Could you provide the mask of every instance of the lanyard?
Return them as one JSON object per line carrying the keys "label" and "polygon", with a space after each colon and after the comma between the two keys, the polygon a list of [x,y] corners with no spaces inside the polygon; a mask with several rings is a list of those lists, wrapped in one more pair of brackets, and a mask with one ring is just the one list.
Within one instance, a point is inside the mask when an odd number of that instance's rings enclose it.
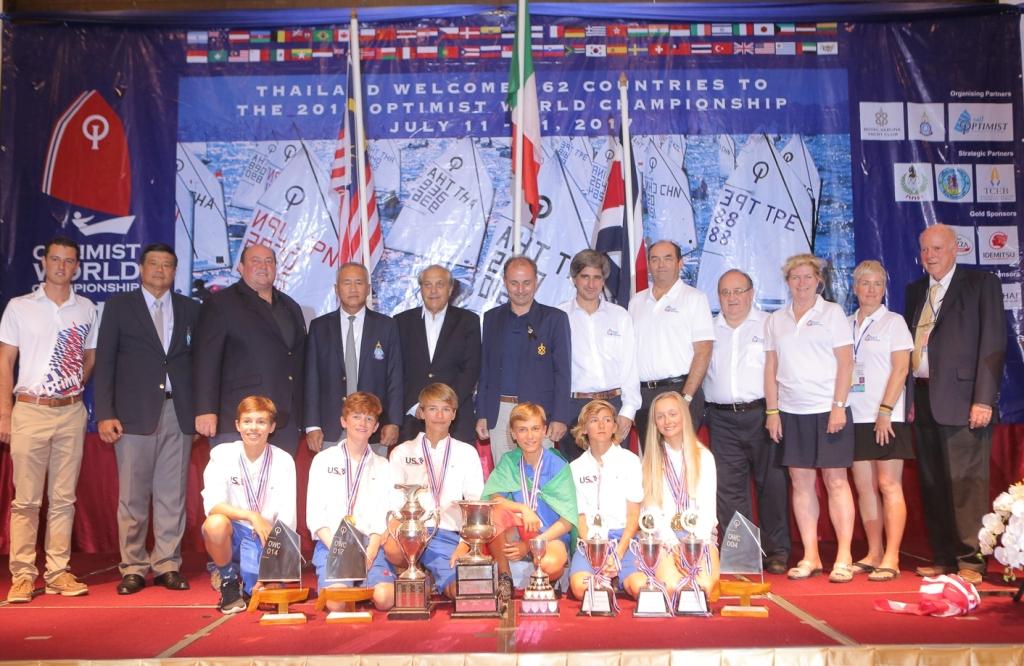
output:
{"label": "lanyard", "polygon": [[240,454],[239,459],[240,476],[250,510],[261,514],[266,498],[267,490],[269,486],[269,474],[272,462],[272,448],[268,445],[264,453],[264,458],[258,476],[255,489],[249,474],[249,466],[246,462],[244,453]]}
{"label": "lanyard", "polygon": [[370,454],[369,450],[365,450],[357,468],[354,480],[351,471],[351,458],[345,443],[342,443],[346,467],[347,505],[347,516],[354,516],[355,505],[363,472],[368,459],[370,458]]}
{"label": "lanyard", "polygon": [[451,448],[451,436],[447,438],[444,445],[444,452],[441,465],[440,479],[434,467],[430,454],[430,450],[427,444],[427,439],[425,433],[421,440],[421,447],[428,475],[429,488],[434,501],[435,508],[439,511],[441,510],[441,496],[445,479],[448,469],[448,464]]}
{"label": "lanyard", "polygon": [[520,458],[520,477],[521,491],[525,502],[532,511],[536,512],[538,506],[538,502],[540,486],[540,476],[544,458],[544,452],[542,449],[541,454],[535,467],[532,485],[529,489],[526,482],[525,455]]}
{"label": "lanyard", "polygon": [[677,508],[677,513],[682,513],[683,509],[689,505],[689,498],[685,486],[685,454],[682,458],[682,467],[681,471],[678,475],[668,454],[667,447],[663,446],[663,452],[665,475],[667,480]]}
{"label": "lanyard", "polygon": [[[861,329],[860,336],[855,338],[854,347],[854,357],[856,361],[861,343],[870,328],[876,320],[872,319]],[[856,337],[856,322],[854,325],[854,333]]]}

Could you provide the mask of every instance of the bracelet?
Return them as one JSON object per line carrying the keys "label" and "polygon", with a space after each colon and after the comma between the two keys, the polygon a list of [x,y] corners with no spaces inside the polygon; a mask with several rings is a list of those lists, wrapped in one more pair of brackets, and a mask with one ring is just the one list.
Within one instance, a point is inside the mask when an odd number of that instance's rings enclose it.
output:
{"label": "bracelet", "polygon": [[780,410],[777,408],[774,409],[767,409],[766,408],[765,413],[767,416],[780,414]]}
{"label": "bracelet", "polygon": [[891,418],[892,414],[891,410],[888,411],[880,409],[877,416],[880,417]]}
{"label": "bracelet", "polygon": [[883,403],[879,405],[879,409],[884,411],[891,412],[890,413],[894,411],[894,407]]}

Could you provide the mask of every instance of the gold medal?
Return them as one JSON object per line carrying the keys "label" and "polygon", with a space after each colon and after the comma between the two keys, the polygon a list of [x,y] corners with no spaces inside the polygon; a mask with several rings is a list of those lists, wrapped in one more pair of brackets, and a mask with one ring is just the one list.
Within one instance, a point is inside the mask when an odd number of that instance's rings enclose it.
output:
{"label": "gold medal", "polygon": [[593,520],[593,525],[596,527],[601,527],[602,525],[602,519],[600,514],[599,513],[594,515]]}
{"label": "gold medal", "polygon": [[537,354],[541,356],[545,355],[547,350],[546,349],[546,345],[545,347],[544,343],[540,343],[537,348]]}
{"label": "gold medal", "polygon": [[345,515],[344,521],[348,523],[352,526],[355,527],[356,523],[355,517],[351,515],[347,515],[346,517]]}
{"label": "gold medal", "polygon": [[680,532],[684,530],[682,515],[680,513],[676,513],[671,520],[671,524],[670,525],[673,532]]}

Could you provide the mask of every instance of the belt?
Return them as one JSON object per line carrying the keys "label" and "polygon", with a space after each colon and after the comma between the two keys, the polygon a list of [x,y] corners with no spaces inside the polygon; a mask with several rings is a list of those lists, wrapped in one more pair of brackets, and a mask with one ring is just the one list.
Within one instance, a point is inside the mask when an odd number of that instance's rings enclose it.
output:
{"label": "belt", "polygon": [[50,407],[61,407],[70,405],[82,401],[82,393],[73,396],[63,397],[32,396],[27,394],[17,394],[16,398],[18,402],[22,402]]}
{"label": "belt", "polygon": [[593,392],[572,392],[570,395],[571,399],[604,400],[615,398],[620,396],[622,392],[620,388],[616,388],[603,391]]}
{"label": "belt", "polygon": [[918,386],[923,386],[927,387],[930,378],[924,378],[914,377],[914,384]]}
{"label": "belt", "polygon": [[173,399],[173,393],[169,391],[168,391],[166,392],[165,393],[165,400],[169,400]]}
{"label": "belt", "polygon": [[742,403],[707,403],[709,407],[717,410],[737,412],[744,412],[754,410],[763,410],[767,406],[764,398]]}
{"label": "belt", "polygon": [[500,395],[499,398],[499,402],[514,404],[518,404],[518,396]]}
{"label": "belt", "polygon": [[646,381],[641,381],[641,386],[645,388],[651,389],[684,383],[689,375],[680,375],[682,376],[670,377],[656,380]]}

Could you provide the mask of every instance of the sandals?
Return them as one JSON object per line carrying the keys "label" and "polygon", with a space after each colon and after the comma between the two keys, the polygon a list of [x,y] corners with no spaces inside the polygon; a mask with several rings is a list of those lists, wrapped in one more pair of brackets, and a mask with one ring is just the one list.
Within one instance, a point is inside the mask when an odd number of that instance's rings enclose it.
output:
{"label": "sandals", "polygon": [[834,583],[847,583],[852,581],[854,574],[853,565],[837,563],[833,567],[829,575],[829,582]]}
{"label": "sandals", "polygon": [[871,565],[863,562],[854,562],[852,565],[854,574],[870,574],[875,571],[877,567]]}
{"label": "sandals", "polygon": [[805,560],[800,560],[794,568],[790,568],[786,576],[792,580],[804,580],[823,573],[822,567],[815,567],[811,561]]}
{"label": "sandals", "polygon": [[868,580],[874,582],[889,582],[895,580],[900,574],[898,570],[885,567],[876,567],[867,577]]}

